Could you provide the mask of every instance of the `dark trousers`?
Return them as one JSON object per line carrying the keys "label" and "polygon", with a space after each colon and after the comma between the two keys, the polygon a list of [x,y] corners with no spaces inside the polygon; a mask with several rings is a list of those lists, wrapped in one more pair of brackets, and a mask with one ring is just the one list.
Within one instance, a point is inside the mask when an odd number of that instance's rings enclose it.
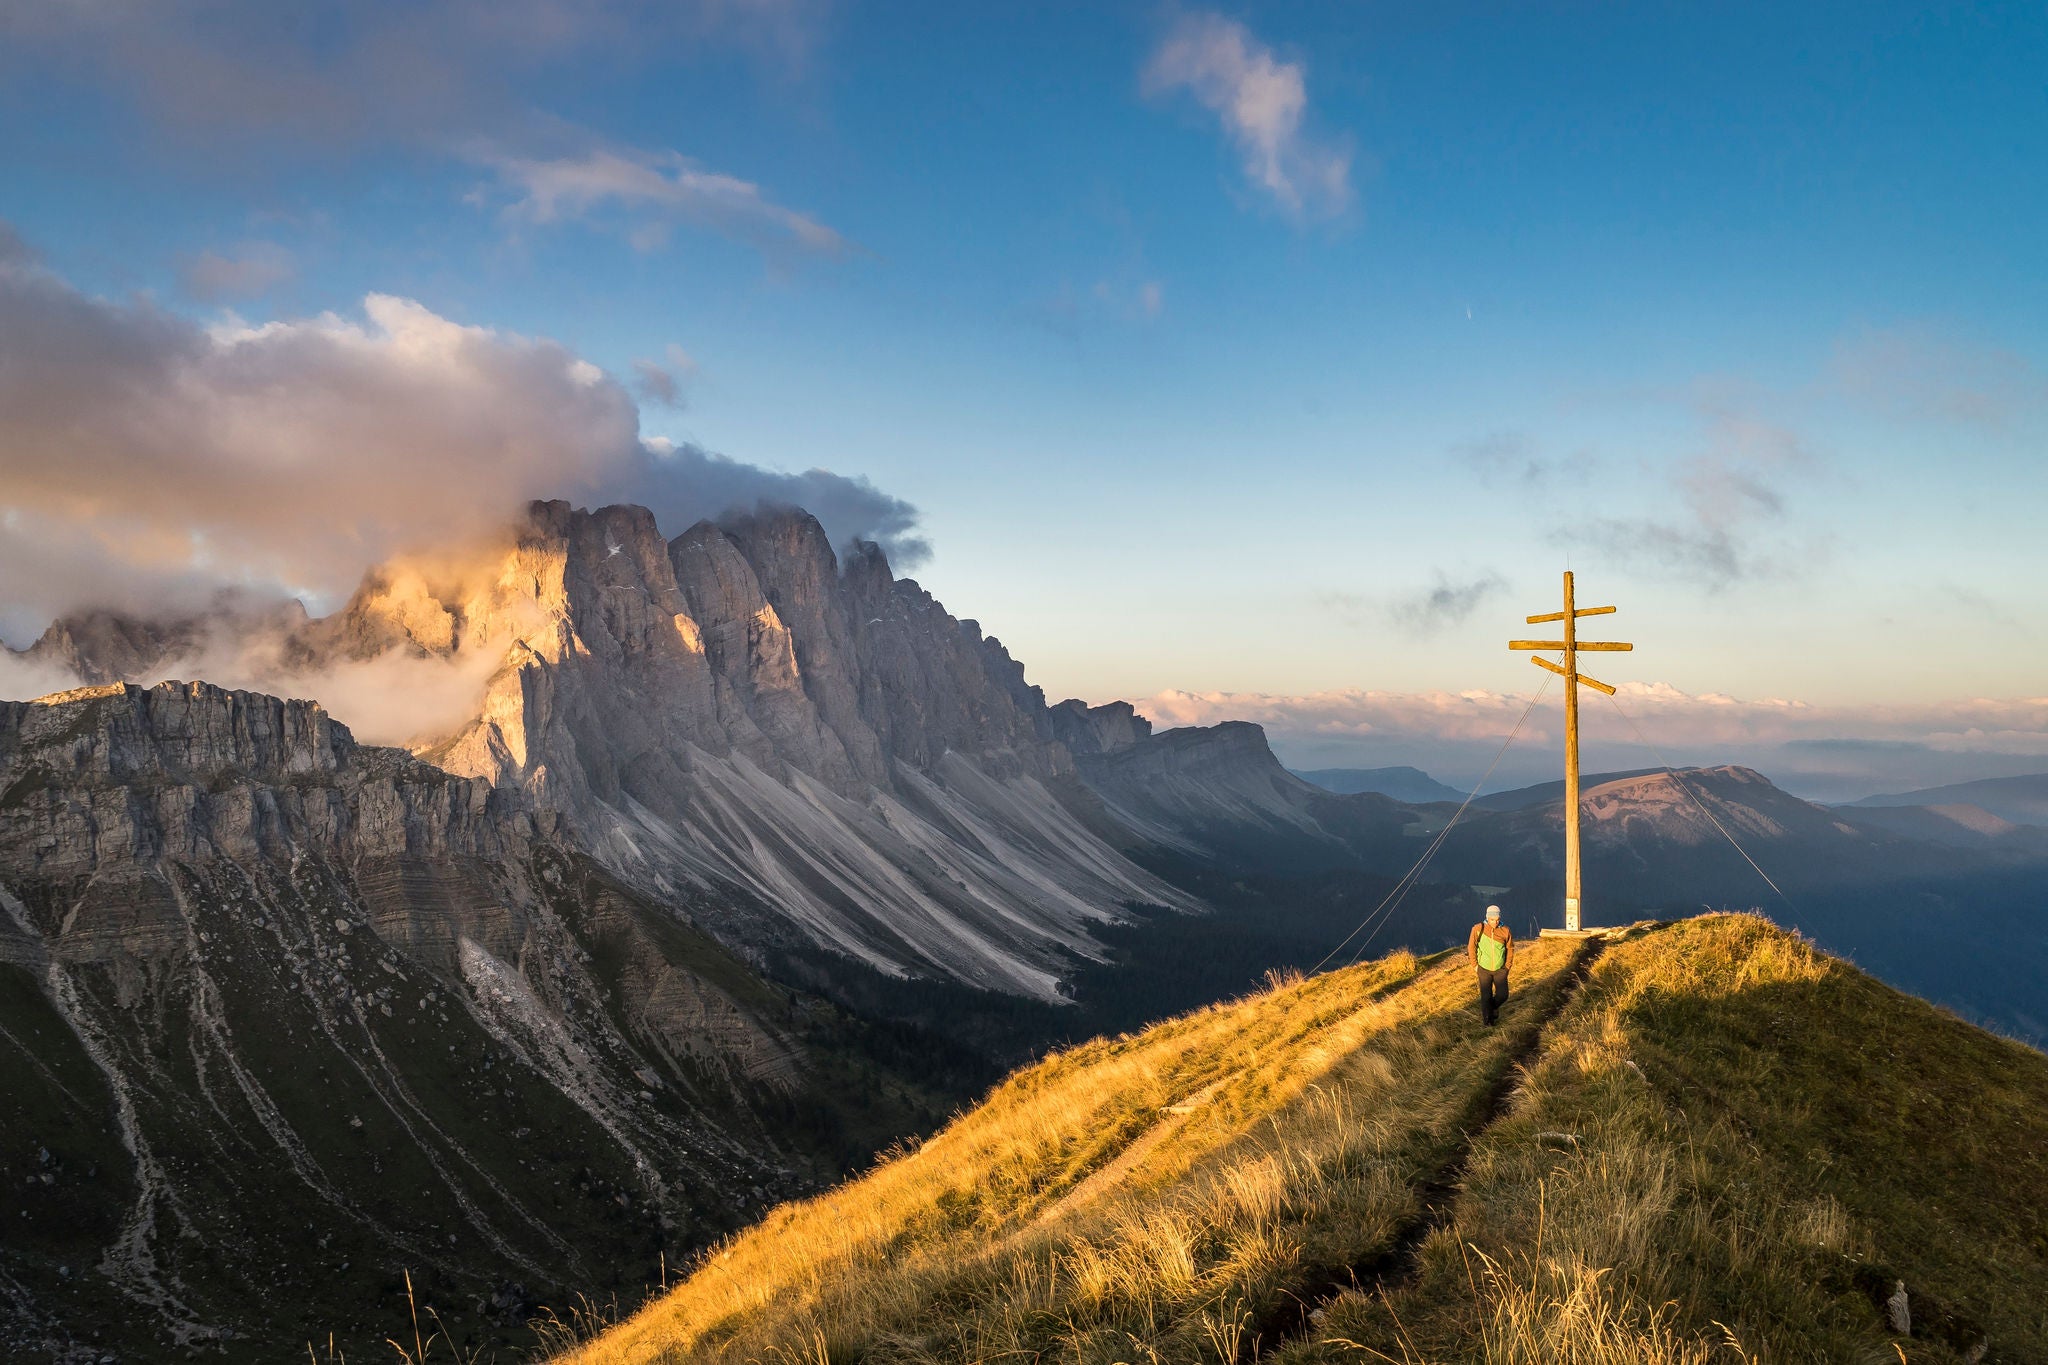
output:
{"label": "dark trousers", "polygon": [[1482,1023],[1489,1026],[1494,1024],[1497,1010],[1508,999],[1508,971],[1505,966],[1490,970],[1482,968],[1476,969]]}

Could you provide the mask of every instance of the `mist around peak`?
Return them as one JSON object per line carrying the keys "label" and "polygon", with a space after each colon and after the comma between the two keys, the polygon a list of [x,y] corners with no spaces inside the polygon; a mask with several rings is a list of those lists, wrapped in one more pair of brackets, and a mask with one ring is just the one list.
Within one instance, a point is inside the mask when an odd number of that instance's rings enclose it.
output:
{"label": "mist around peak", "polygon": [[874,540],[906,567],[928,554],[915,506],[860,479],[818,467],[790,474],[643,433],[641,408],[626,384],[557,341],[456,320],[412,299],[371,292],[355,311],[254,322],[226,313],[207,325],[145,297],[97,298],[57,275],[9,228],[0,257],[0,614],[0,634],[19,644],[62,615],[102,609],[154,620],[208,613],[224,593],[255,602],[303,599],[316,614],[337,605],[371,567],[399,555],[447,555],[506,535],[534,499],[646,505],[673,534],[699,520],[771,504],[807,507],[839,545]]}

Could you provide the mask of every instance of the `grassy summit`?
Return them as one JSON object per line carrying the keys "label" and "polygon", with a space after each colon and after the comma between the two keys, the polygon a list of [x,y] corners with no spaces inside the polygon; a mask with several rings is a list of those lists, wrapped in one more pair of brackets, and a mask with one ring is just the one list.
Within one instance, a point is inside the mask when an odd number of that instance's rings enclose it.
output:
{"label": "grassy summit", "polygon": [[[1723,916],[1623,931],[1606,944],[1524,944],[1513,1000],[1498,1030],[1479,1028],[1463,959],[1396,957],[1299,982],[1070,1051],[1018,1073],[937,1136],[824,1197],[785,1207],[714,1252],[683,1285],[572,1358],[580,1362],[1273,1361],[2048,1361],[2048,1064],[2048,1060],[1897,993],[1755,918]],[[1885,1305],[1903,1281],[1911,1331],[1895,1330]]]}

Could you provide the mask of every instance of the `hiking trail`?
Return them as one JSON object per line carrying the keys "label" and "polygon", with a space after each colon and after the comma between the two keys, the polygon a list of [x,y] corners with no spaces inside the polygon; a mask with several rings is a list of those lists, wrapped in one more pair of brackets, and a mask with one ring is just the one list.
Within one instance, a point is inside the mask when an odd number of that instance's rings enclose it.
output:
{"label": "hiking trail", "polygon": [[1387,1247],[1362,1263],[1305,1285],[1245,1336],[1247,1360],[1255,1360],[1314,1329],[1320,1313],[1346,1291],[1356,1290],[1374,1296],[1390,1295],[1411,1283],[1419,1272],[1419,1250],[1432,1233],[1449,1226],[1473,1151],[1479,1139],[1507,1114],[1528,1066],[1540,1055],[1552,1024],[1568,1008],[1589,976],[1592,965],[1607,946],[1604,935],[1584,939],[1542,1013],[1522,1025],[1528,1034],[1508,1057],[1498,1076],[1475,1100],[1459,1127],[1460,1137],[1437,1168],[1419,1182],[1420,1211],[1399,1226]]}

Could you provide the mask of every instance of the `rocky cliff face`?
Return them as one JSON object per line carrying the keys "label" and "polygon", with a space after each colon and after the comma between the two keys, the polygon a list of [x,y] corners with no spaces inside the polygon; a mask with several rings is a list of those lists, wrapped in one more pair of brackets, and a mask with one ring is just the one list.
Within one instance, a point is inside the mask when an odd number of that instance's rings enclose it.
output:
{"label": "rocky cliff face", "polygon": [[1187,899],[1139,870],[1076,817],[1062,796],[1075,772],[1038,692],[998,642],[950,615],[915,582],[895,579],[878,548],[859,546],[842,565],[815,519],[792,509],[697,525],[666,541],[645,509],[617,506],[589,512],[547,502],[501,559],[444,584],[398,570],[373,576],[343,611],[303,633],[307,659],[370,658],[395,649],[455,659],[501,660],[470,723],[418,752],[439,767],[527,793],[536,809],[554,812],[612,873],[664,900],[690,899],[714,933],[752,953],[800,945],[848,954],[888,973],[934,973],[993,988],[1054,999],[1072,956],[1096,953],[1088,925],[1120,914],[1125,901],[1186,905]]}
{"label": "rocky cliff face", "polygon": [[817,1029],[832,1011],[776,988],[561,841],[557,818],[532,812],[521,789],[450,774],[401,751],[363,747],[316,705],[192,684],[114,685],[0,706],[0,1181],[0,1354],[157,1358],[171,1345],[218,1348],[234,1358],[281,1359],[327,1333],[388,1327],[391,1266],[404,1265],[443,1299],[516,1323],[539,1296],[649,1272],[660,1247],[699,1245],[772,1196],[803,1190],[838,1158],[767,1116],[793,1104],[833,1113],[846,1083]]}
{"label": "rocky cliff face", "polygon": [[1048,713],[1052,734],[1076,757],[1100,755],[1131,747],[1150,737],[1152,733],[1151,721],[1137,713],[1131,703],[1116,701],[1091,708],[1078,699],[1069,699],[1050,708]]}

